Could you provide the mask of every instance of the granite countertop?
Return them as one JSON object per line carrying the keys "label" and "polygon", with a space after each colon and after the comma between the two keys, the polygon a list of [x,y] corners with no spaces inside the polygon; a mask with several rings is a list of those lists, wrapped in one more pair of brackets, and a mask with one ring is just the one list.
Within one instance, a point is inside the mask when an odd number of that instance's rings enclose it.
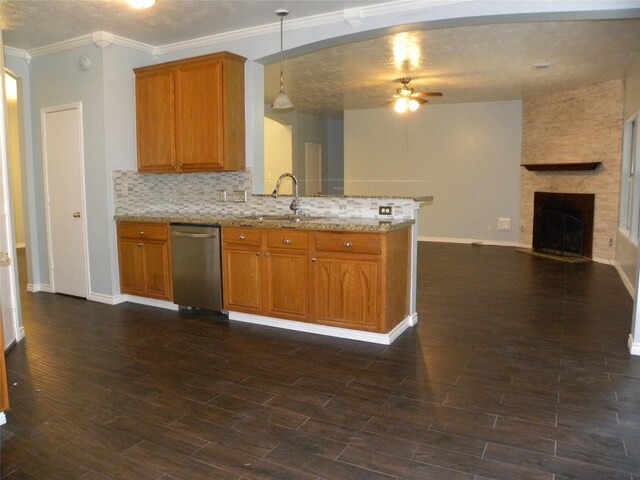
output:
{"label": "granite countertop", "polygon": [[394,219],[384,220],[377,218],[349,217],[313,217],[297,222],[287,219],[270,217],[266,215],[261,219],[254,215],[250,216],[194,213],[157,213],[150,212],[130,215],[116,215],[115,220],[119,222],[149,222],[172,223],[215,224],[223,226],[251,226],[267,228],[289,228],[309,230],[357,231],[372,232],[385,232],[405,228],[415,223],[414,219]]}

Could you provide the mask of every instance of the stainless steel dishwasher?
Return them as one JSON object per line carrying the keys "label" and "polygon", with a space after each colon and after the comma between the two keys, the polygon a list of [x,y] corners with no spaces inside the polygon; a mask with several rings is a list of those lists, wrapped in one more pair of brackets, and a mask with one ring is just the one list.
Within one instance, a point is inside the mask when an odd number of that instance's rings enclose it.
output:
{"label": "stainless steel dishwasher", "polygon": [[220,227],[215,225],[171,224],[171,257],[174,301],[177,305],[216,311],[222,311],[222,287]]}

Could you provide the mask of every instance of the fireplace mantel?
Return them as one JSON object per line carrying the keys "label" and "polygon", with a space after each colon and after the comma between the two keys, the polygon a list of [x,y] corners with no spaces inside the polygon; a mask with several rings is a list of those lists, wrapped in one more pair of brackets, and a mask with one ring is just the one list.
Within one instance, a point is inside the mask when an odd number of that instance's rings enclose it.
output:
{"label": "fireplace mantel", "polygon": [[522,164],[521,166],[525,167],[529,171],[584,171],[595,170],[603,162],[576,162],[574,163],[554,163]]}

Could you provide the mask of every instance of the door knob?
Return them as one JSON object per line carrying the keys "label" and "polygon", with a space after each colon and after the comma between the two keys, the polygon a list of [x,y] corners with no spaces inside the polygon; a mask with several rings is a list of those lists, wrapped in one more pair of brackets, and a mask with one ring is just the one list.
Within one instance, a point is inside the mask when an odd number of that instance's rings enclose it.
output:
{"label": "door knob", "polygon": [[80,218],[81,215],[79,211],[77,211],[73,213],[73,217],[76,218]]}

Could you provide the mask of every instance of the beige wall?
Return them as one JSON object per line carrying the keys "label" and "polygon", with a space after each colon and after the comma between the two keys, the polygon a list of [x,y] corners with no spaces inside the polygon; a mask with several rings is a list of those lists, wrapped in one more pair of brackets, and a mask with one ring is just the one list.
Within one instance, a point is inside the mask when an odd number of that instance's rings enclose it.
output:
{"label": "beige wall", "polygon": [[624,85],[622,79],[529,99],[523,103],[523,124],[522,163],[539,163],[602,162],[602,166],[594,172],[531,172],[521,168],[521,243],[531,245],[532,239],[533,195],[535,191],[579,193],[595,193],[595,201],[593,257],[599,260],[614,260],[615,246],[609,246],[609,239],[616,239],[618,223],[620,176],[622,149]]}
{"label": "beige wall", "polygon": [[628,120],[640,110],[640,54],[632,65],[625,78],[625,89],[624,112],[624,121]]}
{"label": "beige wall", "polygon": [[10,177],[12,188],[12,195],[14,222],[15,240],[18,247],[25,245],[25,237],[24,214],[22,185],[21,166],[20,138],[19,133],[19,118],[17,104],[15,100],[7,101],[7,118],[8,148],[10,167]]}
{"label": "beige wall", "polygon": [[[622,279],[632,295],[635,295],[637,272],[637,247],[635,240],[631,240],[623,231],[618,231],[618,240],[616,243],[615,262]],[[628,122],[640,109],[640,56],[638,56],[625,77],[625,92],[623,121]]]}
{"label": "beige wall", "polygon": [[[264,123],[264,157],[265,161],[264,176],[265,193],[271,193],[275,186],[278,177],[283,173],[288,172],[292,172],[292,132],[291,125],[284,125],[265,116]],[[285,194],[292,194],[292,183],[288,180],[282,183],[280,193]]]}

